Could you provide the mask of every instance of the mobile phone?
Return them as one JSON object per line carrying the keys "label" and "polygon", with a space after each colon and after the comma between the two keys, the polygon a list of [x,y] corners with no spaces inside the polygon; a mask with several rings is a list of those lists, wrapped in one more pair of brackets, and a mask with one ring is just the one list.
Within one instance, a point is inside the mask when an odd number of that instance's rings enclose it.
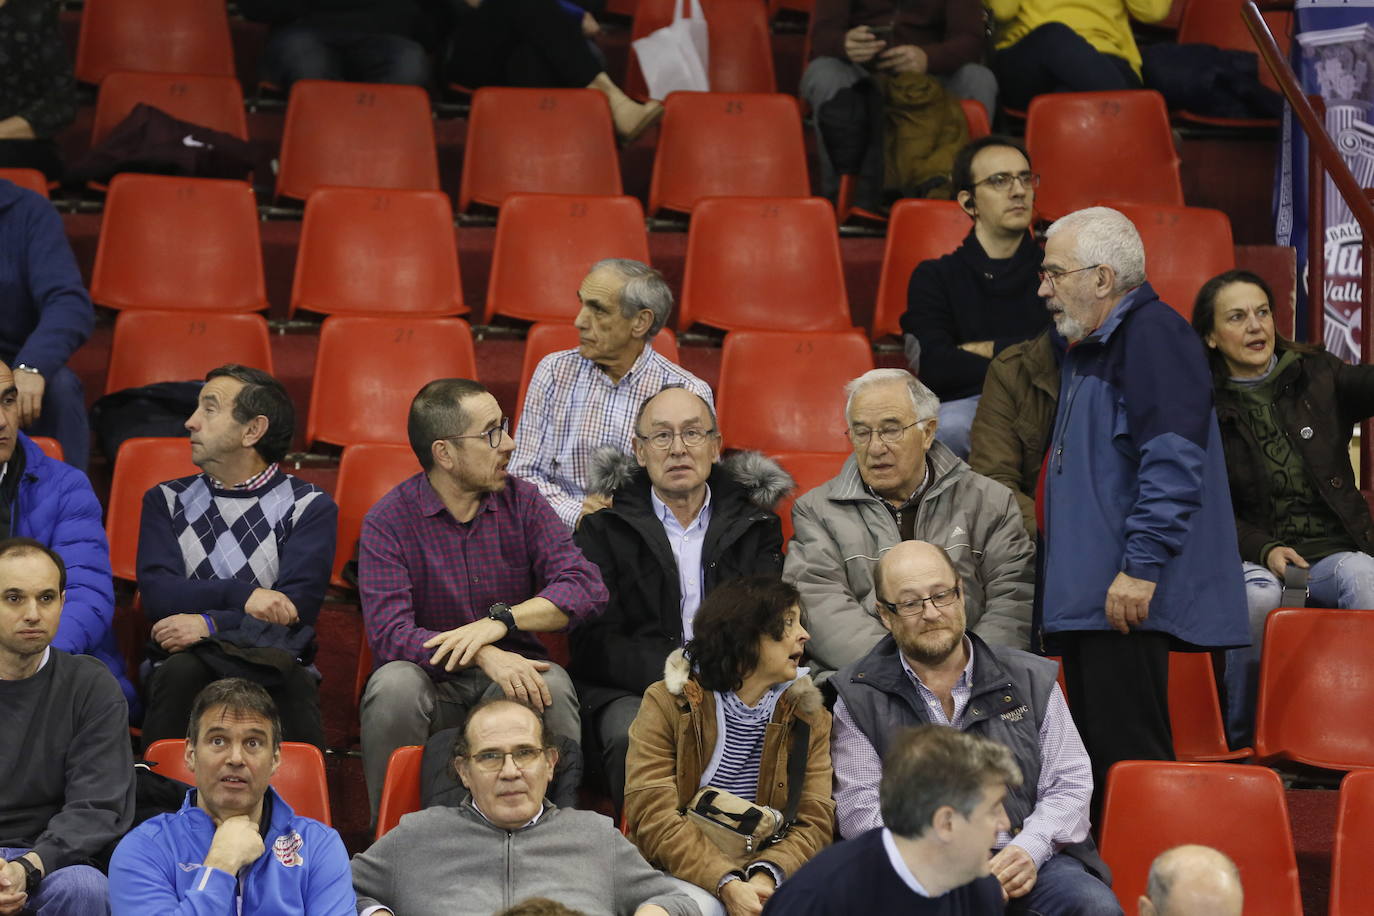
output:
{"label": "mobile phone", "polygon": [[867,27],[875,38],[886,40],[892,36],[895,27],[892,23],[882,25],[871,25]]}

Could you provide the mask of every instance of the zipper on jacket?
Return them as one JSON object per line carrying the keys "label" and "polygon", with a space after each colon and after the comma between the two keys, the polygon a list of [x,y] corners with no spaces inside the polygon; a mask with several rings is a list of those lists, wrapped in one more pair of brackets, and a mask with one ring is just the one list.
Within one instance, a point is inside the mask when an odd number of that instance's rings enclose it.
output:
{"label": "zipper on jacket", "polygon": [[1070,382],[1061,417],[1056,424],[1060,435],[1056,436],[1054,442],[1055,451],[1054,460],[1055,474],[1062,474],[1063,439],[1062,434],[1067,427],[1076,395],[1081,383],[1081,376],[1075,371]]}
{"label": "zipper on jacket", "polygon": [[503,908],[508,908],[514,905],[513,896],[513,880],[512,869],[513,843],[514,831],[506,831],[505,854],[505,878],[503,892]]}

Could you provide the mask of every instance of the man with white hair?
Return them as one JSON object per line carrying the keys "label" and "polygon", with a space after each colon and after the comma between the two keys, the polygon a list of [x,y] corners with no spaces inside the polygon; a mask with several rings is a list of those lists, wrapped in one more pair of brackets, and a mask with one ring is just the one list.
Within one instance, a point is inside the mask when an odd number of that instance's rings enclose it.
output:
{"label": "man with white hair", "polygon": [[1243,905],[1243,889],[1238,869],[1231,859],[1216,849],[1199,845],[1183,845],[1163,852],[1153,861],[1149,874],[1147,892],[1138,899],[1138,916],[1192,916],[1199,913],[1208,916],[1241,916]]}
{"label": "man with white hair", "polygon": [[935,436],[940,405],[937,397],[905,369],[874,369],[847,384],[846,420],[853,451],[836,477],[798,499],[793,508],[794,533],[785,562],[784,577],[799,589],[812,638],[807,647],[817,681],[864,656],[886,635],[875,604],[874,566],[883,553],[902,541],[923,539],[947,550],[964,587],[968,627],[989,644],[1029,649],[1035,549],[1025,530],[1014,495],[1006,486],[974,472]]}
{"label": "man with white hair", "polygon": [[1059,411],[1041,479],[1040,525],[1044,540],[1037,599],[1049,649],[1062,655],[1069,703],[1094,766],[1095,800],[1100,800],[1108,767],[1122,759],[1174,759],[1168,704],[1169,649],[1204,650],[1248,644],[1246,604],[1227,477],[1204,348],[1181,315],[1161,301],[1145,279],[1145,252],[1135,227],[1118,211],[1098,206],[1066,215],[1049,228],[1039,290],[1059,331],[1071,344],[1062,362]]}

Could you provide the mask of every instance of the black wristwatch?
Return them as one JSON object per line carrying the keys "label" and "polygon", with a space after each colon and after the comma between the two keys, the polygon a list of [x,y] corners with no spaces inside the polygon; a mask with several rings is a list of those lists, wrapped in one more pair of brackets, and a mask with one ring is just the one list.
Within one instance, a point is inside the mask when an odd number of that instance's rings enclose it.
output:
{"label": "black wristwatch", "polygon": [[30,898],[36,893],[43,876],[39,868],[26,858],[20,857],[8,861],[19,863],[26,873],[25,892]]}
{"label": "black wristwatch", "polygon": [[507,627],[508,633],[516,632],[518,628],[509,605],[503,602],[497,602],[490,606],[488,614],[489,618],[496,620],[502,623]]}

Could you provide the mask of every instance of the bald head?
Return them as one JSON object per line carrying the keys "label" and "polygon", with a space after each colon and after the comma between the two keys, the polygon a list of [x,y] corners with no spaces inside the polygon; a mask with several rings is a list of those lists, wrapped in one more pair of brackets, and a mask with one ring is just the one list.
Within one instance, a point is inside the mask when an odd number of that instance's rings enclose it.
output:
{"label": "bald head", "polygon": [[1158,856],[1151,866],[1146,895],[1139,899],[1139,916],[1238,916],[1242,913],[1243,893],[1239,872],[1234,863],[1224,854],[1209,847],[1197,845],[1184,845],[1166,851]]}
{"label": "bald head", "polygon": [[912,540],[899,543],[884,553],[878,562],[875,574],[875,582],[879,599],[893,602],[902,582],[908,582],[916,586],[924,586],[937,579],[951,579],[949,584],[958,585],[959,579],[956,568],[944,548],[926,541]]}

